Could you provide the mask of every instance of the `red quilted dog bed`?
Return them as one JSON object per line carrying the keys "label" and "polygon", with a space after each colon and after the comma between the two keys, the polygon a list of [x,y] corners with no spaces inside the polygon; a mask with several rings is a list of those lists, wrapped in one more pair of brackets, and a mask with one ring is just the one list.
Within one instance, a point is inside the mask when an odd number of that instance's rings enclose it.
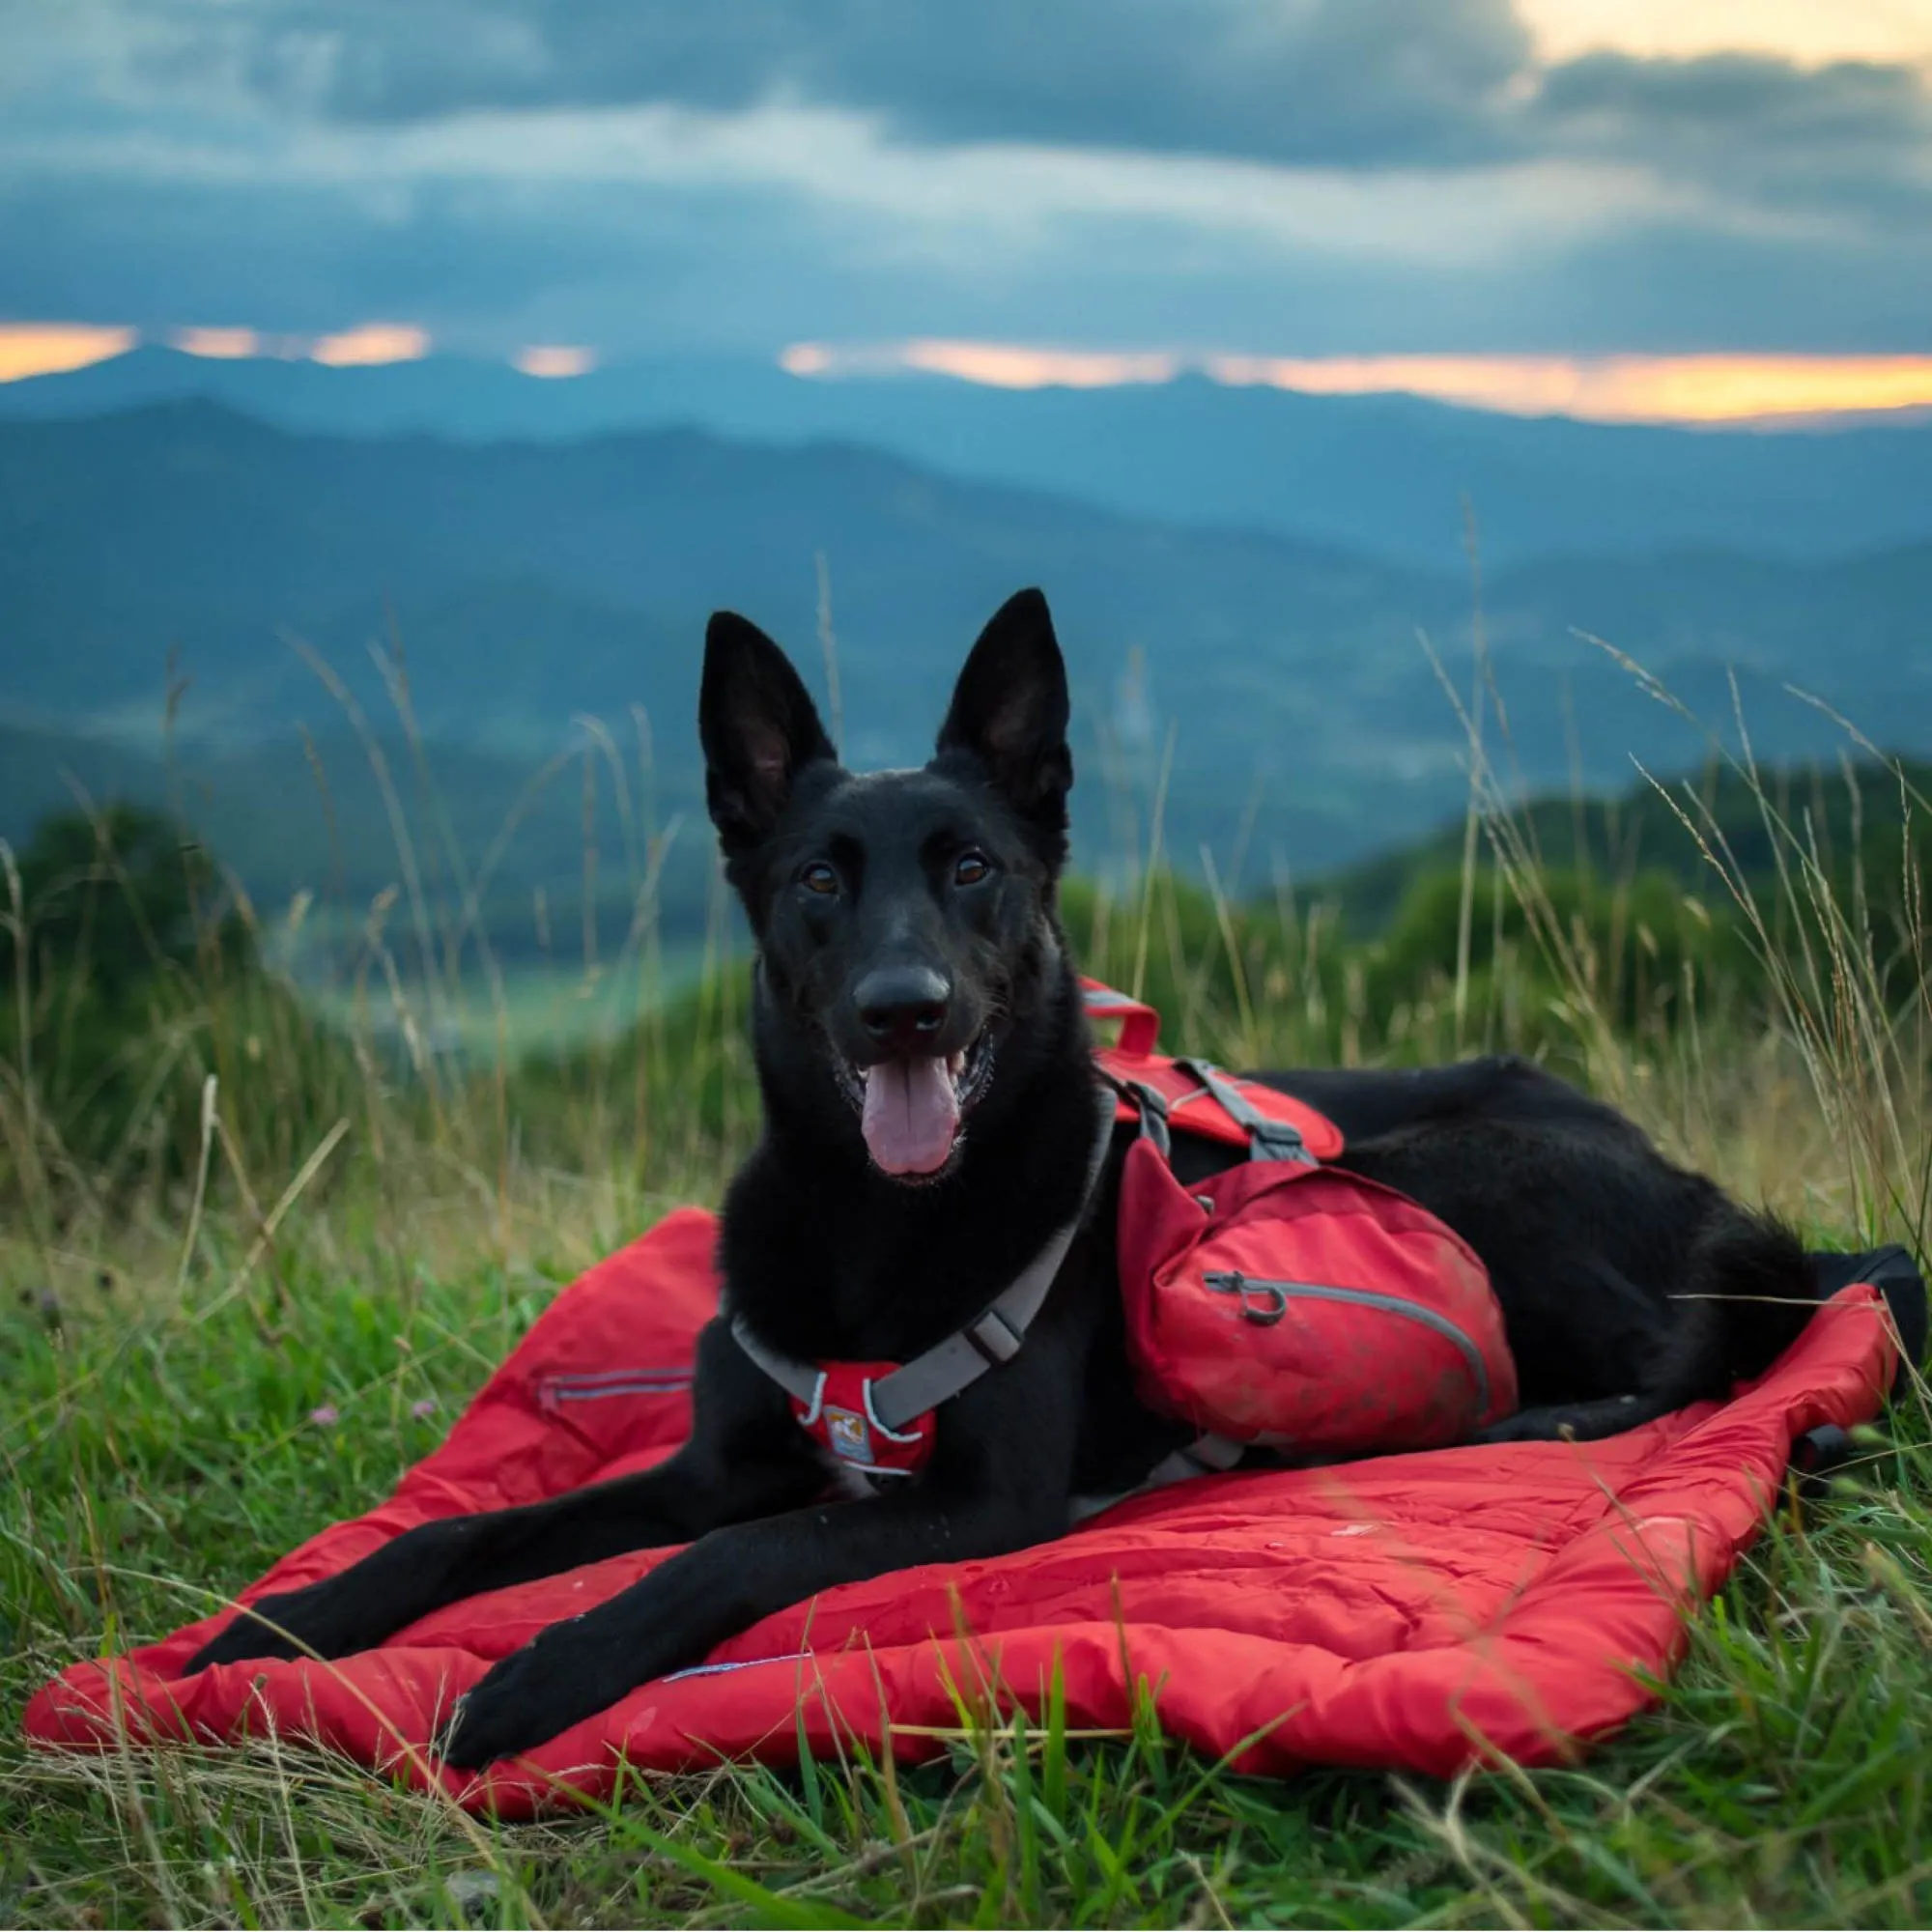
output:
{"label": "red quilted dog bed", "polygon": [[[750,1629],[702,1666],[646,1686],[523,1759],[472,1778],[432,1769],[421,1748],[454,1697],[547,1623],[579,1612],[643,1574],[661,1553],[636,1554],[447,1607],[369,1653],[334,1662],[237,1663],[184,1680],[175,1673],[213,1630],[212,1618],[112,1663],[79,1663],[33,1698],[25,1725],[38,1742],[95,1748],[178,1737],[231,1741],[277,1727],[421,1781],[440,1776],[466,1804],[522,1816],[552,1795],[609,1792],[616,1757],[669,1771],[737,1758],[794,1761],[802,1728],[816,1752],[881,1728],[955,1726],[962,1691],[1037,1706],[1058,1659],[1070,1726],[1124,1726],[1138,1678],[1151,1687],[1166,1730],[1214,1755],[1246,1744],[1241,1768],[1277,1774],[1317,1762],[1444,1774],[1495,1752],[1531,1764],[1559,1758],[1629,1719],[1681,1651],[1684,1610],[1720,1583],[1778,1495],[1794,1440],[1823,1424],[1848,1428],[1874,1415],[1894,1369],[1893,1331],[1877,1292],[1859,1285],[1836,1293],[1795,1348],[1751,1390],[1600,1443],[1453,1449],[1315,1470],[1207,1478],[1120,1505],[1056,1543],[1000,1559],[917,1570],[837,1590]],[[428,1517],[526,1502],[650,1464],[686,1434],[691,1342],[714,1305],[711,1217],[683,1209],[562,1293],[433,1455],[378,1510],[325,1531],[273,1568],[250,1596],[309,1582]],[[901,1756],[930,1755],[931,1736],[918,1728],[893,1734]]]}

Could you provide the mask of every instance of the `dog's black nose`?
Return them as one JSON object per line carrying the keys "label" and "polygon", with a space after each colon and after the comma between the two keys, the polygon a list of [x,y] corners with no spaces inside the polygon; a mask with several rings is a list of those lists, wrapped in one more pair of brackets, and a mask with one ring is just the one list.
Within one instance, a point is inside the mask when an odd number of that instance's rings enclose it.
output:
{"label": "dog's black nose", "polygon": [[873,969],[863,977],[853,992],[860,1021],[866,1033],[877,1043],[898,1052],[931,1052],[946,1023],[951,987],[944,977],[929,967],[906,965]]}

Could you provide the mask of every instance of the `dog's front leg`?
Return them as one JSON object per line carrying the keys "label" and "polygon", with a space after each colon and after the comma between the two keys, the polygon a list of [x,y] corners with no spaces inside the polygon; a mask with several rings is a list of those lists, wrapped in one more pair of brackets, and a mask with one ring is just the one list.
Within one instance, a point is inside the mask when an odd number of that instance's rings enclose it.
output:
{"label": "dog's front leg", "polygon": [[266,1658],[339,1657],[375,1647],[395,1632],[450,1603],[638,1549],[690,1541],[720,1525],[793,1507],[824,1487],[824,1472],[794,1423],[782,1392],[748,1359],[722,1321],[711,1323],[699,1337],[695,1378],[693,1435],[685,1446],[661,1465],[632,1477],[574,1491],[534,1505],[433,1520],[398,1536],[345,1571],[299,1589],[263,1599],[235,1617],[185,1667],[189,1674],[213,1664]]}
{"label": "dog's front leg", "polygon": [[440,1746],[449,1764],[468,1769],[526,1749],[611,1705],[643,1682],[701,1661],[718,1644],[763,1618],[824,1590],[911,1566],[1005,1554],[1067,1529],[1079,1379],[1068,1350],[1037,1334],[1021,1353],[943,1407],[933,1460],[925,1471],[872,1499],[810,1507],[714,1531],[594,1610],[552,1628],[495,1666],[460,1704]]}

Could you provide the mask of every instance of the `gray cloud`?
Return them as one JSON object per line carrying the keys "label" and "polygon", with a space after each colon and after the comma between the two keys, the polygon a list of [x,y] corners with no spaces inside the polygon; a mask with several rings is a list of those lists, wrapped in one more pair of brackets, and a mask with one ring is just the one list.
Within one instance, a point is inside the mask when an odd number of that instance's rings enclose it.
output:
{"label": "gray cloud", "polygon": [[1665,177],[1696,179],[1769,203],[1827,205],[1868,198],[1874,212],[1897,205],[1900,194],[1923,205],[1932,156],[1932,99],[1918,73],[1901,67],[1846,61],[1808,71],[1767,57],[1718,55],[1667,62],[1602,52],[1562,65],[1548,74],[1526,118],[1526,138],[1549,149],[1619,158],[1640,156]]}
{"label": "gray cloud", "polygon": [[1901,139],[1922,139],[1927,131],[1927,99],[1923,87],[1910,70],[1882,64],[1845,61],[1806,70],[1762,55],[1718,54],[1684,60],[1642,59],[1618,52],[1588,54],[1555,68],[1542,90],[1541,107],[1556,124],[1576,128],[1638,125],[1688,141],[1709,142],[1744,136],[1796,144],[1804,150],[1861,144],[1869,149],[1886,148]]}
{"label": "gray cloud", "polygon": [[462,183],[419,182],[374,219],[360,195],[327,184],[92,182],[45,176],[0,181],[0,315],[129,322],[154,331],[191,322],[308,334],[380,317],[422,323],[443,348],[497,355],[521,341],[590,341],[609,357],[698,350],[764,356],[794,339],[875,340],[923,335],[1071,342],[1186,343],[1306,354],[1674,352],[1690,348],[1887,351],[1919,340],[1932,304],[1932,247],[1897,247],[1852,231],[1805,246],[1685,221],[1576,237],[1552,236],[1493,262],[1462,266],[1331,250],[1212,246],[1185,225],[1139,214],[1088,216],[1056,229],[1051,244],[994,267],[895,250],[869,213],[828,211],[795,195],[714,187],[620,194],[599,182],[556,182],[508,201]]}
{"label": "gray cloud", "polygon": [[[453,347],[583,338],[613,354],[699,345],[768,351],[792,338],[945,334],[1298,352],[1912,347],[1932,308],[1932,108],[1916,73],[1853,62],[1806,71],[1773,59],[1583,57],[1541,73],[1509,0],[990,0],[972,8],[897,0],[0,0],[0,314],[318,330],[380,314],[423,322]],[[635,165],[635,128],[584,128],[569,110],[660,104],[723,118],[655,130],[649,165]],[[788,103],[867,117],[886,144],[822,119],[759,129],[747,110]],[[1074,157],[989,156],[988,143],[1088,151]],[[499,129],[461,118],[489,108],[510,116]]]}
{"label": "gray cloud", "polygon": [[894,139],[929,145],[1014,142],[1219,156],[1282,165],[1377,169],[1580,156],[1644,164],[1690,180],[1788,195],[1807,182],[1833,193],[1919,183],[1932,146],[1932,105],[1919,73],[1902,67],[1847,62],[1808,71],[1767,56],[1660,60],[1599,53],[1540,72],[1511,0],[255,0],[245,10],[209,0],[158,0],[141,47],[151,72],[190,79],[217,62],[242,86],[285,106],[360,123],[426,122],[467,110],[668,103],[724,113],[783,100],[872,114]]}
{"label": "gray cloud", "polygon": [[738,0],[713,5],[643,0],[261,0],[244,11],[174,0],[173,32],[150,50],[158,71],[188,72],[216,49],[246,83],[281,99],[357,121],[427,120],[466,109],[666,103],[726,111],[784,99],[878,114],[898,138],[927,142],[1009,141],[1231,156],[1280,162],[1352,165],[1469,160],[1496,153],[1501,92],[1528,56],[1528,38],[1507,0],[979,0],[971,8],[937,0]]}
{"label": "gray cloud", "polygon": [[935,285],[854,263],[836,236],[789,198],[703,189],[671,196],[615,196],[599,185],[566,184],[508,205],[457,184],[418,183],[373,220],[362,198],[320,183],[119,184],[107,194],[95,183],[46,177],[0,182],[0,316],[120,320],[159,335],[183,324],[242,324],[271,333],[311,334],[383,317],[425,325],[441,348],[495,356],[525,341],[591,341],[617,355],[701,346],[765,356],[789,335],[844,331],[864,312],[901,331],[934,327],[944,298]]}

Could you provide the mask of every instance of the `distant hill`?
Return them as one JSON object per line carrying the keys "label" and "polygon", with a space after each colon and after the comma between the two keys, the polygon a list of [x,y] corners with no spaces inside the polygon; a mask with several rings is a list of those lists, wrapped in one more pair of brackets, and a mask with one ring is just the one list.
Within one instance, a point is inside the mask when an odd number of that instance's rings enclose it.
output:
{"label": "distant hill", "polygon": [[[1794,863],[1790,842],[1767,821],[1767,810],[1816,854],[1827,871],[1841,882],[1855,864],[1863,866],[1868,901],[1877,914],[1902,907],[1906,894],[1900,860],[1908,826],[1921,870],[1932,854],[1923,809],[1901,789],[1901,778],[1920,798],[1932,796],[1932,762],[1903,759],[1895,770],[1863,754],[1845,766],[1758,767],[1756,787],[1734,766],[1717,762],[1696,773],[1658,773],[1612,795],[1539,794],[1512,808],[1507,839],[1551,869],[1582,871],[1607,888],[1644,873],[1662,874],[1720,912],[1731,907],[1727,887],[1678,813],[1688,814],[1703,841],[1750,886],[1768,914],[1781,898],[1777,867]],[[1462,868],[1465,828],[1459,818],[1419,838],[1310,883],[1309,895],[1340,909],[1352,937],[1372,936],[1388,925],[1418,880]],[[1477,846],[1484,866],[1492,864],[1492,841],[1486,834]],[[1881,952],[1891,942],[1889,930],[1879,934]]]}
{"label": "distant hill", "polygon": [[[664,932],[681,940],[702,932],[714,870],[709,824],[665,810],[637,765],[635,739],[614,745],[626,767],[622,799],[606,754],[593,747],[587,802],[582,735],[546,761],[436,742],[416,746],[391,732],[373,741],[395,796],[396,817],[375,773],[371,745],[338,724],[312,735],[233,747],[189,740],[167,758],[122,742],[50,729],[0,724],[0,837],[19,849],[45,814],[128,803],[180,812],[246,891],[267,926],[277,927],[299,894],[312,900],[311,928],[360,928],[380,895],[398,895],[387,922],[392,944],[407,956],[413,942],[407,882],[413,867],[440,946],[462,923],[469,902],[491,947],[512,964],[530,964],[548,952],[570,964],[582,962],[585,895],[596,905],[596,952],[607,960],[625,940],[654,832],[668,842],[656,878],[655,914]],[[689,770],[672,779],[679,793],[696,789]],[[473,937],[466,939],[465,959],[475,964]]]}
{"label": "distant hill", "polygon": [[[464,972],[474,974],[483,941],[506,972],[551,967],[581,974],[589,929],[597,960],[616,960],[636,911],[637,869],[650,829],[671,835],[650,904],[658,934],[674,957],[693,957],[717,891],[709,827],[696,811],[674,823],[630,772],[626,820],[608,763],[594,750],[588,800],[582,744],[545,769],[500,754],[387,737],[375,742],[391,781],[440,971],[458,933]],[[19,849],[45,813],[119,802],[178,809],[250,895],[271,958],[295,957],[309,980],[340,976],[378,899],[388,899],[384,939],[409,975],[419,965],[414,909],[388,803],[373,775],[370,747],[346,731],[239,748],[187,744],[168,762],[115,742],[0,724],[0,837]],[[1671,807],[1647,781],[1609,795],[1538,794],[1512,810],[1513,833],[1555,873],[1578,873],[1605,887],[1660,875],[1727,920],[1730,895]],[[1900,844],[1909,815],[1920,870],[1928,859],[1922,810],[1902,801],[1897,776],[1864,759],[1852,767],[1760,768],[1774,810],[1815,845],[1843,892],[1857,855],[1882,952],[1890,948],[1903,886]],[[1459,815],[1392,849],[1293,881],[1295,900],[1339,911],[1347,943],[1429,932],[1453,912],[1465,831]],[[1717,763],[1690,777],[1661,775],[1680,807],[1687,789],[1776,923],[1783,919],[1774,842],[1759,801],[1737,771]],[[298,895],[310,902],[294,956],[278,940]],[[1905,765],[1918,795],[1932,795],[1932,763]],[[1266,882],[1250,877],[1246,897],[1264,908],[1273,901]],[[1204,899],[1189,916],[1213,929]],[[1492,864],[1488,838],[1477,845],[1486,871]]]}
{"label": "distant hill", "polygon": [[[421,731],[486,762],[469,778],[500,811],[509,770],[533,771],[590,712],[621,725],[637,704],[649,716],[665,809],[697,809],[693,722],[703,617],[729,603],[772,629],[820,686],[815,557],[829,563],[849,756],[867,764],[923,757],[960,657],[983,617],[1017,584],[1038,582],[1051,593],[1076,687],[1083,860],[1146,849],[1166,745],[1174,744],[1163,828],[1168,850],[1192,866],[1202,845],[1308,876],[1414,836],[1454,809],[1462,791],[1460,730],[1416,633],[1427,632],[1466,692],[1470,596],[1465,581],[1272,536],[1157,524],[1035,493],[958,482],[852,444],[762,445],[681,431],[492,445],[298,436],[192,402],[89,420],[0,423],[0,707],[16,722],[142,742],[158,726],[170,652],[189,682],[180,730],[233,749],[343,730],[342,710],[285,635],[304,637],[334,665],[376,729],[394,729],[396,712],[371,645],[400,658]],[[1570,628],[1606,635],[1715,725],[1729,719],[1734,669],[1758,753],[1776,761],[1835,751],[1838,730],[1780,687],[1802,684],[1903,751],[1932,749],[1932,545],[1811,566],[1712,553],[1615,561],[1546,561],[1493,577],[1483,599],[1510,743],[1489,726],[1492,753],[1529,786],[1625,784],[1634,755],[1662,770],[1695,764],[1705,740]]]}
{"label": "distant hill", "polygon": [[382,437],[424,433],[460,440],[557,440],[680,425],[770,441],[854,440],[949,474],[1076,497],[1138,519],[1255,528],[1433,569],[1460,566],[1465,497],[1479,517],[1486,554],[1497,566],[1553,554],[1614,555],[1714,547],[1809,560],[1932,538],[1932,424],[1906,423],[1817,432],[1715,431],[1520,419],[1402,397],[1322,397],[1221,386],[1200,378],[1118,389],[1003,391],[936,377],[802,381],[765,362],[714,358],[619,364],[572,381],[537,381],[506,367],[440,356],[384,367],[331,369],[301,361],[212,360],[156,347],[62,375],[0,385],[0,419],[70,418],[192,397],[218,401],[293,430]]}

